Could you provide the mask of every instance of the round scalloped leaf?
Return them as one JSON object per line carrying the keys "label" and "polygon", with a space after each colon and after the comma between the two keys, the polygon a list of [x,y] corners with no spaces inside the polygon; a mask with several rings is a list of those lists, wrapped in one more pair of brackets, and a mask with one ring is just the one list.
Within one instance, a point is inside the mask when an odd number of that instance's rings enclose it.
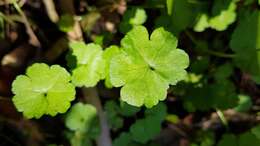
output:
{"label": "round scalloped leaf", "polygon": [[114,56],[119,53],[119,49],[118,47],[113,45],[113,46],[108,47],[104,52],[103,56],[106,64],[105,69],[105,85],[107,88],[111,88],[113,87],[110,80],[109,70],[110,68],[110,62],[113,56]]}
{"label": "round scalloped leaf", "polygon": [[102,48],[98,45],[93,43],[87,44],[83,42],[73,42],[69,44],[72,49],[72,55],[75,57],[76,61],[76,66],[72,71],[72,83],[79,87],[85,86],[86,87],[91,87],[95,86],[98,82],[99,80],[104,79],[105,75],[105,62],[103,58],[103,53]]}
{"label": "round scalloped leaf", "polygon": [[65,120],[65,124],[70,130],[75,131],[83,131],[81,132],[87,131],[91,128],[92,128],[93,121],[97,118],[97,112],[95,107],[89,104],[78,103],[74,105],[73,106],[67,115]]}
{"label": "round scalloped leaf", "polygon": [[75,99],[75,90],[74,86],[70,82],[71,78],[69,73],[63,68],[58,65],[53,65],[49,67],[49,66],[43,63],[35,63],[26,70],[26,75],[19,75],[14,81],[12,85],[12,90],[15,95],[12,99],[15,105],[19,112],[23,112],[24,116],[28,118],[39,118],[43,115],[46,114],[54,116],[58,113],[65,113],[70,106],[70,102]]}
{"label": "round scalloped leaf", "polygon": [[121,44],[123,49],[120,53],[112,58],[110,66],[110,76],[111,82],[113,86],[118,87],[123,86],[121,90],[121,99],[131,105],[138,106],[142,106],[143,104],[147,107],[151,107],[157,104],[160,100],[164,100],[166,97],[169,84],[174,85],[179,81],[185,79],[186,75],[187,74],[185,70],[189,64],[189,57],[183,50],[177,49],[177,39],[170,33],[161,28],[156,29],[151,35],[149,41],[149,35],[145,27],[141,26],[137,26],[133,29],[122,39]]}

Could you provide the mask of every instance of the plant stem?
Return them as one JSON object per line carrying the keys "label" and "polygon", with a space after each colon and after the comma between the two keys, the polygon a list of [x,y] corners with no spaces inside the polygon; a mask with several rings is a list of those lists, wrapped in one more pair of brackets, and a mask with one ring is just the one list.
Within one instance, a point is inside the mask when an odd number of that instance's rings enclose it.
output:
{"label": "plant stem", "polygon": [[110,135],[110,131],[107,120],[106,116],[102,108],[101,102],[98,96],[98,92],[96,88],[97,87],[92,87],[94,88],[82,88],[83,93],[84,95],[84,99],[89,103],[95,106],[97,110],[100,121],[101,129],[101,133],[97,141],[97,145],[100,146],[112,146],[112,141]]}
{"label": "plant stem", "polygon": [[12,0],[12,3],[15,8],[17,11],[21,16],[23,20],[24,24],[26,28],[27,34],[28,34],[30,39],[29,38],[29,43],[32,45],[37,47],[40,48],[41,46],[40,42],[36,36],[26,16],[22,10],[19,5],[16,1],[17,0]]}
{"label": "plant stem", "polygon": [[[221,52],[220,52],[209,50],[208,49],[204,51],[204,52],[217,57],[226,58],[233,58],[237,55],[235,54],[228,54]],[[197,45],[198,43],[197,39],[188,31],[185,31],[185,33],[194,44]]]}
{"label": "plant stem", "polygon": [[216,108],[216,112],[220,119],[223,125],[227,128],[228,128],[228,122],[225,117],[223,112],[221,110],[217,109]]}
{"label": "plant stem", "polygon": [[48,15],[48,16],[53,23],[57,23],[59,21],[59,17],[57,12],[55,8],[55,4],[54,4],[53,0],[43,0],[43,5],[44,3],[46,11]]}
{"label": "plant stem", "polygon": [[211,55],[213,55],[217,57],[228,58],[233,58],[237,55],[235,54],[228,54],[220,52],[218,52],[210,50],[206,50],[205,52]]}
{"label": "plant stem", "polygon": [[8,17],[1,12],[0,13],[0,17],[1,17],[7,22],[12,25],[14,24],[13,20]]}

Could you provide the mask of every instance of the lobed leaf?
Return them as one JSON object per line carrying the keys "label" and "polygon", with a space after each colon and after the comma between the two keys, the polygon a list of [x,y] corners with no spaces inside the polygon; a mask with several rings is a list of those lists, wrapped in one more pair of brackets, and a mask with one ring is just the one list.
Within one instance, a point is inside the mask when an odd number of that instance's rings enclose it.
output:
{"label": "lobed leaf", "polygon": [[103,53],[102,49],[99,45],[93,44],[95,43],[86,44],[83,42],[73,42],[69,44],[72,49],[72,54],[76,59],[76,67],[72,69],[72,83],[79,87],[85,86],[86,87],[91,87],[95,86],[98,82],[100,80],[105,78],[105,61],[103,57]]}
{"label": "lobed leaf", "polygon": [[151,37],[149,40],[149,35],[145,27],[141,26],[137,26],[132,30],[123,38],[121,42],[122,50],[119,54],[112,58],[110,66],[110,77],[112,85],[116,87],[123,86],[121,90],[121,99],[131,105],[138,106],[142,106],[143,104],[147,107],[151,107],[157,104],[160,100],[164,100],[166,96],[169,85],[175,85],[179,81],[185,79],[186,74],[185,68],[187,68],[189,63],[189,59],[187,54],[182,50],[176,49],[177,45],[177,39],[170,33],[161,28],[156,29],[151,35]]}
{"label": "lobed leaf", "polygon": [[28,118],[39,118],[43,115],[46,114],[54,116],[58,113],[65,113],[70,106],[70,102],[75,99],[75,91],[74,87],[70,82],[71,78],[69,73],[63,68],[58,65],[53,65],[49,67],[49,66],[43,63],[36,63],[31,66],[27,68],[26,75],[19,75],[14,81],[12,85],[12,90],[15,95],[12,100],[18,111],[23,112],[24,116]]}

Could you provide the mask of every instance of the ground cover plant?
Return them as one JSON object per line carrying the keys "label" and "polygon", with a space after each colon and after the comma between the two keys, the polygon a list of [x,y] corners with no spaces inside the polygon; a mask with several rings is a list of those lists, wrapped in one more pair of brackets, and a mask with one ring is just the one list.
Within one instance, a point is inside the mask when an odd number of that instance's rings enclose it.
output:
{"label": "ground cover plant", "polygon": [[260,53],[260,0],[255,0],[1,0],[0,6],[0,146],[260,146]]}

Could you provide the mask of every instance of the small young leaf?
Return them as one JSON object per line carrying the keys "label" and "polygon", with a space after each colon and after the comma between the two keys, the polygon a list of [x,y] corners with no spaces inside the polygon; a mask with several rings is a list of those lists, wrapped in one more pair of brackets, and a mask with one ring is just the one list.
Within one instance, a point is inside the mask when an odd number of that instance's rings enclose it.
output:
{"label": "small young leaf", "polygon": [[157,104],[160,100],[164,100],[166,97],[167,91],[169,84],[174,85],[179,81],[185,79],[187,72],[186,74],[185,68],[187,68],[189,64],[189,58],[187,54],[182,50],[176,49],[177,45],[177,39],[170,33],[161,28],[156,29],[152,34],[149,41],[149,36],[147,31],[145,27],[141,26],[137,26],[132,30],[122,39],[121,43],[123,50],[119,54],[112,58],[110,67],[110,71],[111,83],[116,87],[123,86],[121,90],[121,99],[131,105],[138,106],[142,106],[143,104],[147,107],[151,107]]}
{"label": "small young leaf", "polygon": [[75,90],[74,86],[70,82],[71,78],[69,73],[63,68],[58,65],[49,66],[43,63],[35,63],[26,70],[26,75],[19,75],[14,81],[12,85],[12,90],[15,95],[12,99],[18,111],[23,112],[24,116],[28,118],[39,118],[43,115],[46,114],[54,116],[58,113],[65,113],[70,106],[70,102],[75,99]]}
{"label": "small young leaf", "polygon": [[128,8],[123,17],[122,23],[121,21],[120,25],[120,30],[122,33],[126,33],[131,30],[134,26],[141,25],[146,21],[147,17],[145,10],[142,8],[130,8],[129,10]]}
{"label": "small young leaf", "polygon": [[74,57],[75,55],[77,67],[72,70],[72,83],[79,87],[85,86],[86,87],[91,87],[95,86],[98,82],[99,80],[104,79],[105,75],[105,62],[103,58],[103,53],[102,48],[98,45],[92,43],[88,44],[86,44],[83,42],[73,42],[69,44],[72,49],[72,54]]}
{"label": "small young leaf", "polygon": [[94,123],[92,122],[95,122],[95,118],[97,118],[97,112],[95,107],[89,104],[78,103],[74,105],[73,106],[68,113],[66,117],[65,122],[66,127],[73,131],[76,131],[87,132],[92,128]]}
{"label": "small young leaf", "polygon": [[237,112],[246,112],[251,108],[253,104],[250,96],[242,95],[238,95],[239,101],[238,105],[234,108]]}
{"label": "small young leaf", "polygon": [[60,30],[64,32],[68,32],[72,30],[74,25],[74,19],[72,15],[66,14],[61,16],[59,21],[58,24]]}

